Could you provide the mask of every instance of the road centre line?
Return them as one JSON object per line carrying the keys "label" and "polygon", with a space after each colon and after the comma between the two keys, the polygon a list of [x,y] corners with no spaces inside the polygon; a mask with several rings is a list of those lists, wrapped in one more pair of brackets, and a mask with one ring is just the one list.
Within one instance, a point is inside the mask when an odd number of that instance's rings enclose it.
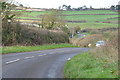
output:
{"label": "road centre line", "polygon": [[44,56],[42,55],[37,55],[40,56]]}
{"label": "road centre line", "polygon": [[48,54],[52,54],[54,53],[50,53]]}
{"label": "road centre line", "polygon": [[26,57],[23,59],[28,59],[33,58],[36,56],[32,56],[28,57]]}
{"label": "road centre line", "polygon": [[37,55],[39,56],[43,56],[48,54],[44,54],[42,55]]}
{"label": "road centre line", "polygon": [[[4,62],[7,64],[13,63],[19,61],[21,59],[15,59],[15,60]],[[25,59],[28,59],[33,58],[36,56],[32,56],[28,57],[23,58]],[[49,54],[54,54],[56,52],[50,52]],[[39,56],[43,56],[48,54],[42,54],[44,55],[37,55]],[[63,52],[67,52],[65,51],[60,51]],[[71,58],[68,58],[69,61]],[[67,51],[69,51],[68,49]]]}
{"label": "road centre line", "polygon": [[[8,64],[16,62],[20,60],[21,59],[17,59],[10,61],[6,62],[6,64]],[[36,56],[32,56],[28,57],[23,58],[25,59],[28,59],[33,58]],[[50,52],[49,54],[54,54],[56,52]],[[42,54],[44,55],[37,55],[39,56],[43,56],[48,54]],[[63,52],[69,51],[71,50],[67,50],[65,51],[60,51]],[[69,61],[71,58],[68,58]]]}
{"label": "road centre line", "polygon": [[6,64],[8,64],[16,62],[20,60],[21,59],[17,59],[10,61],[6,62]]}

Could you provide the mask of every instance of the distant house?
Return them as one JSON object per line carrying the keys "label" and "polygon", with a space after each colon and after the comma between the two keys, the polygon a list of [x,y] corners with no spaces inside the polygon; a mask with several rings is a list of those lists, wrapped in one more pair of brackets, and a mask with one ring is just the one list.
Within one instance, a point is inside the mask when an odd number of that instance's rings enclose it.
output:
{"label": "distant house", "polygon": [[83,5],[82,10],[87,10],[87,8],[88,7],[84,6]]}

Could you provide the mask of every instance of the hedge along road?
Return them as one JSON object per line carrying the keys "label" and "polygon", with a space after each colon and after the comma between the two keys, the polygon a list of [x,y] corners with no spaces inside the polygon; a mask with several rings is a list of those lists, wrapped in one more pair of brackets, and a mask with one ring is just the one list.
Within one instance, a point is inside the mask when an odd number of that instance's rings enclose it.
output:
{"label": "hedge along road", "polygon": [[2,64],[3,68],[2,71],[3,69],[2,76],[4,78],[62,78],[64,77],[63,72],[63,68],[66,61],[71,59],[74,56],[85,51],[87,51],[90,49],[88,48],[60,48],[58,49],[54,49],[38,51],[29,52],[19,53],[7,54],[2,56],[3,58]]}

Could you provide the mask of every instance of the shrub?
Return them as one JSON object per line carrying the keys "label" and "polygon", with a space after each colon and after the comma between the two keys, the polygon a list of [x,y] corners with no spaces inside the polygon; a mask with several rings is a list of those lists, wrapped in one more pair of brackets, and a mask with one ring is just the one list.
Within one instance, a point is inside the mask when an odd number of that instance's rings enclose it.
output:
{"label": "shrub", "polygon": [[15,23],[15,22],[10,24],[6,22],[6,24],[3,20],[3,24],[2,26],[3,30],[2,41],[4,43],[1,43],[5,46],[14,45],[40,45],[44,44],[59,43],[65,43],[69,42],[69,38],[67,34],[63,32],[58,31],[54,32],[52,29],[51,31],[44,29],[42,29],[34,27],[30,27],[25,25],[21,25],[20,23]]}
{"label": "shrub", "polygon": [[118,59],[118,35],[117,31],[113,31],[115,32],[109,32],[108,39],[106,39],[106,44],[105,45],[98,48],[96,48],[92,50],[91,51],[91,52],[95,58],[96,57],[102,59],[107,62],[116,62]]}

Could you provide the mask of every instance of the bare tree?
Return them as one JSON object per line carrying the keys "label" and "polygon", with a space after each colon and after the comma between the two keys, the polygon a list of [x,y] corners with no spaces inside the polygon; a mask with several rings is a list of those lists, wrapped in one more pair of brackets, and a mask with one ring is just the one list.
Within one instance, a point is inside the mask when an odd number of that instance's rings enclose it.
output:
{"label": "bare tree", "polygon": [[64,27],[65,23],[64,19],[61,17],[62,13],[60,11],[56,10],[52,10],[50,14],[45,14],[42,16],[42,20],[41,24],[42,28],[50,29],[61,28],[59,27]]}
{"label": "bare tree", "polygon": [[80,32],[81,29],[80,26],[74,26],[76,27],[71,27],[70,30],[71,38],[73,38],[76,34]]}

